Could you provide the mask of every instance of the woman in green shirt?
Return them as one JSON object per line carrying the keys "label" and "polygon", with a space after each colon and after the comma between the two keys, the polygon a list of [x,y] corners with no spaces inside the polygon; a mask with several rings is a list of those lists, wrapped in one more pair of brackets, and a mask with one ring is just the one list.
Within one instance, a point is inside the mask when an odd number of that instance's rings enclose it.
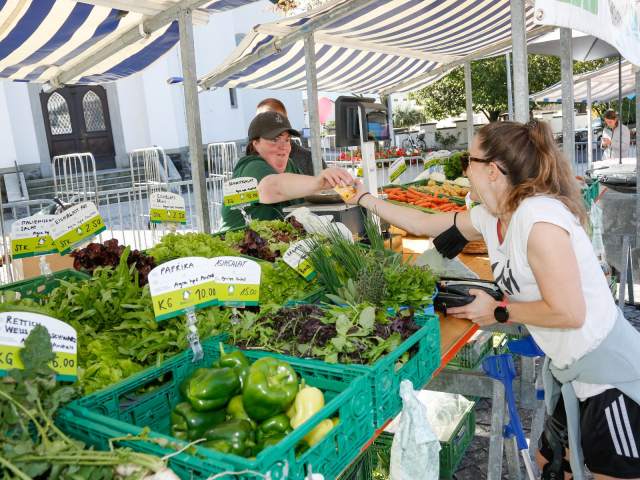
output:
{"label": "woman in green shirt", "polygon": [[[346,170],[335,168],[327,168],[316,177],[303,175],[296,165],[289,158],[291,147],[291,135],[300,136],[299,132],[292,128],[287,117],[277,112],[270,111],[259,114],[251,122],[248,133],[249,141],[246,150],[246,155],[239,160],[233,172],[232,178],[252,177],[257,179],[260,202],[246,207],[245,211],[254,220],[271,220],[284,218],[283,208],[303,202],[302,198],[319,190],[330,188],[336,185],[353,185],[353,178]],[[240,211],[223,208],[220,232],[245,225],[244,217]]]}

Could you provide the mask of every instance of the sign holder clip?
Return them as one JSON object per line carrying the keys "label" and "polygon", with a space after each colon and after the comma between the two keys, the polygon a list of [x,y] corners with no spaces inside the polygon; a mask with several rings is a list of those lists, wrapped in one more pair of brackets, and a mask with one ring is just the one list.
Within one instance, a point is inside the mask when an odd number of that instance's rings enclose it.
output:
{"label": "sign holder clip", "polygon": [[46,255],[42,255],[40,259],[39,265],[41,274],[45,276],[45,284],[51,283],[55,281],[55,277],[54,277],[51,269],[51,265],[46,261]]}
{"label": "sign holder clip", "polygon": [[195,306],[190,306],[185,309],[185,312],[187,319],[186,325],[189,332],[186,337],[187,337],[190,346],[193,351],[194,356],[193,357],[192,363],[196,363],[201,361],[204,357],[204,353],[202,347],[200,343],[199,334],[197,330],[196,324],[197,320],[195,313]]}

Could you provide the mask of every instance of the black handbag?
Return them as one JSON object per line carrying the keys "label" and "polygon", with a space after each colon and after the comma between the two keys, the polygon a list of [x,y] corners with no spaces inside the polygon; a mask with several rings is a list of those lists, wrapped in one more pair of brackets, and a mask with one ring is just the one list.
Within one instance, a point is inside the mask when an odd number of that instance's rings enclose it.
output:
{"label": "black handbag", "polygon": [[458,307],[467,305],[475,299],[475,296],[469,294],[469,290],[476,289],[484,291],[497,301],[504,300],[504,295],[495,282],[486,280],[458,278],[450,277],[441,277],[439,282],[437,282],[438,293],[434,300],[434,309],[441,311],[446,315],[446,309],[452,307]]}

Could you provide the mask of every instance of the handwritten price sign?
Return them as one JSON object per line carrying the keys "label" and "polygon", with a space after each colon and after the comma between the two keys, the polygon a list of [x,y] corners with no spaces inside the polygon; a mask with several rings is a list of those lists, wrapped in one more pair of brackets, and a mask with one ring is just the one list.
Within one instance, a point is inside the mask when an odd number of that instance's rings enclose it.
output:
{"label": "handwritten price sign", "polygon": [[149,199],[151,223],[157,224],[170,223],[186,224],[186,215],[185,200],[179,195],[168,192],[155,192],[151,194]]}
{"label": "handwritten price sign", "polygon": [[223,192],[225,208],[236,208],[247,205],[258,203],[259,201],[258,183],[256,179],[251,177],[242,177],[233,179],[223,184]]}
{"label": "handwritten price sign", "polygon": [[49,231],[53,240],[61,255],[65,255],[81,244],[93,238],[106,230],[104,223],[94,203],[92,202],[85,202],[75,206],[68,210],[60,214],[53,217],[49,224]]}
{"label": "handwritten price sign", "polygon": [[11,245],[12,255],[15,259],[49,254],[59,252],[49,232],[49,223],[56,216],[52,215],[36,215],[16,221],[12,226],[11,230],[12,234]]}

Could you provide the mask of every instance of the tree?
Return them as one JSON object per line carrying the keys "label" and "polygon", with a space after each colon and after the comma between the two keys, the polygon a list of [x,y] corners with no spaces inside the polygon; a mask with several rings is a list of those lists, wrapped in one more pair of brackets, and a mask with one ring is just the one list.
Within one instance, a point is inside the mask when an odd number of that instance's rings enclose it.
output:
{"label": "tree", "polygon": [[424,116],[422,112],[409,105],[403,105],[395,108],[393,110],[392,116],[394,128],[408,128],[412,126],[422,122],[424,120]]}
{"label": "tree", "polygon": [[[620,119],[623,124],[637,124],[635,107],[636,97],[630,99],[626,97],[623,97],[622,102],[623,107],[621,111],[617,100],[611,102],[610,108],[617,112]],[[594,108],[599,116],[603,119],[607,109],[606,105],[596,105]]]}
{"label": "tree", "polygon": [[[471,62],[472,92],[473,108],[475,112],[482,112],[489,121],[496,121],[501,113],[508,109],[506,62],[505,55]],[[466,96],[464,80],[464,67],[457,67],[440,80],[420,90],[409,94],[409,98],[414,100],[421,106],[426,117],[438,120],[459,115],[466,111]],[[529,93],[535,93],[545,89],[559,82],[561,78],[560,59],[556,57],[540,55],[528,55],[528,69]],[[584,73],[616,61],[606,59],[587,62],[574,62],[574,74]]]}

